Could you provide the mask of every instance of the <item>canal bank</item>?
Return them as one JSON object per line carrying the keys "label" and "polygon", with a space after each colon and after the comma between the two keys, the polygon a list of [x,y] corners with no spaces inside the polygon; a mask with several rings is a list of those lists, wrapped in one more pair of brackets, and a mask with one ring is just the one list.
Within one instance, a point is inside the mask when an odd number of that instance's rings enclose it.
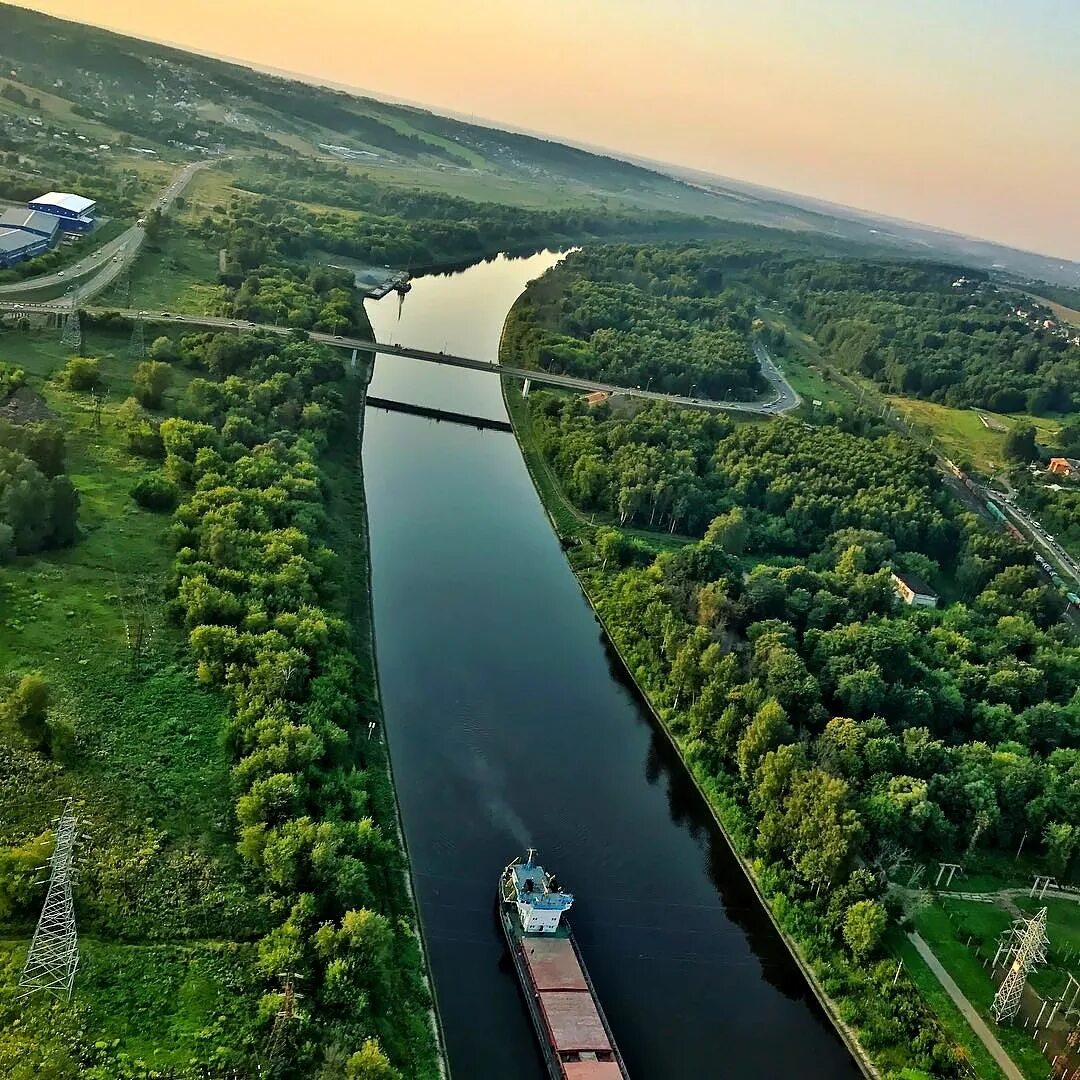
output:
{"label": "canal bank", "polygon": [[[499,869],[530,844],[575,894],[574,929],[631,1074],[652,1080],[789,1075],[814,1080],[855,1077],[858,1071],[768,917],[677,755],[626,678],[551,530],[513,437],[374,409],[367,415],[364,448],[380,685],[386,729],[452,1070],[460,1077],[509,1075],[534,1080],[543,1075],[535,1040],[497,922],[493,895]],[[505,314],[526,283],[558,258],[550,253],[530,260],[503,260],[440,279],[419,279],[405,301],[371,310],[377,338],[496,359]],[[377,396],[506,420],[498,378],[385,357],[378,359],[373,387]]]}
{"label": "canal bank", "polygon": [[[374,353],[355,354],[347,373],[345,410],[354,437],[342,450],[349,451],[353,460],[341,463],[341,475],[329,487],[335,506],[330,508],[329,519],[339,527],[340,538],[334,548],[353,553],[354,574],[347,595],[346,616],[361,646],[356,653],[360,669],[362,715],[370,720],[365,740],[376,749],[367,753],[367,767],[373,774],[373,797],[384,805],[380,819],[393,818],[397,846],[403,857],[402,883],[410,911],[410,927],[415,933],[421,971],[420,976],[431,1002],[428,1014],[430,1033],[436,1052],[437,1076],[449,1080],[450,1074],[445,1039],[434,988],[422,917],[416,896],[406,835],[403,828],[392,764],[382,732],[383,723],[371,585],[371,559],[367,504],[364,484],[362,447],[369,386],[374,372]],[[373,337],[368,323],[366,337]]]}
{"label": "canal bank", "polygon": [[[774,927],[863,1074],[869,1080],[881,1080],[881,1074],[859,1042],[856,1034],[843,1020],[835,1003],[828,995],[797,941],[782,927],[747,857],[737,847],[728,823],[702,783],[702,778],[686,762],[677,738],[634,674],[586,582],[569,558],[567,563],[595,617],[603,629],[610,647],[618,656],[626,678],[632,682],[659,729],[663,732],[672,749],[684,763],[688,777],[711,814],[716,825]],[[546,464],[524,416],[525,403],[518,386],[505,377],[502,381],[506,407],[539,497],[544,504],[550,524],[563,545],[573,542],[592,527],[579,517],[576,521],[568,515],[577,511],[562,492]],[[500,341],[500,356],[504,344]]]}

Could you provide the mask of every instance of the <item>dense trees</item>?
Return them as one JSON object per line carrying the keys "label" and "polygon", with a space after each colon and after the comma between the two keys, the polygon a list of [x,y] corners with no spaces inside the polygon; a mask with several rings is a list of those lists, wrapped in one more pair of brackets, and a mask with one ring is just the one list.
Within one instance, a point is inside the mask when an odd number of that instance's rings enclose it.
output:
{"label": "dense trees", "polygon": [[[240,857],[263,884],[279,923],[259,942],[259,969],[269,979],[286,970],[302,978],[309,1021],[320,1034],[289,1049],[295,1075],[314,1075],[317,1046],[338,1042],[356,1051],[348,1066],[356,1076],[396,1077],[391,1059],[410,1075],[424,1074],[431,1053],[411,931],[403,920],[409,908],[398,882],[400,853],[372,817],[372,799],[363,746],[357,742],[358,673],[350,627],[336,614],[337,574],[334,557],[322,538],[326,523],[320,457],[343,423],[340,363],[306,342],[207,334],[183,338],[179,359],[203,373],[189,384],[176,416],[159,425],[166,460],[146,497],[181,490],[184,498],[175,515],[176,562],[169,589],[171,614],[185,630],[201,681],[224,691],[231,703]],[[268,1014],[280,1003],[272,992],[264,1001]]]}
{"label": "dense trees", "polygon": [[31,554],[47,548],[70,545],[76,538],[79,494],[64,474],[64,437],[54,424],[36,423],[19,425],[0,420],[0,563],[16,555]]}
{"label": "dense trees", "polygon": [[[528,432],[570,500],[607,521],[572,556],[626,664],[659,711],[761,884],[783,926],[793,934],[869,1050],[890,1066],[956,1075],[952,1051],[930,1034],[909,991],[894,989],[877,957],[887,922],[888,865],[898,851],[918,859],[1014,848],[1022,836],[1041,837],[1046,859],[1066,874],[1080,841],[1075,830],[1080,770],[1080,652],[1060,617],[1063,598],[1038,577],[1029,549],[965,513],[943,487],[930,457],[912,443],[874,426],[856,427],[837,415],[818,428],[788,419],[737,426],[725,418],[656,406],[590,409],[578,398],[535,390],[527,400]],[[568,271],[534,284],[508,325],[506,354],[519,361],[574,311],[580,281]],[[924,577],[946,596],[941,610],[908,609],[897,599],[891,578],[894,567]],[[679,531],[696,540],[659,554],[639,530]],[[672,287],[670,274],[647,274],[645,261],[636,268],[642,288]],[[752,260],[744,267],[723,266],[724,277],[762,273]]]}
{"label": "dense trees", "polygon": [[721,292],[723,262],[720,250],[691,244],[674,247],[616,245],[575,252],[547,275],[543,288],[530,291],[536,307],[517,312],[506,328],[517,358],[535,365],[603,381],[720,399],[754,397],[763,384],[747,340],[752,318],[752,306],[739,295]]}
{"label": "dense trees", "polygon": [[798,259],[768,269],[770,294],[780,297],[841,368],[870,377],[889,392],[913,395],[954,406],[979,406],[999,411],[1070,411],[1080,402],[1080,349],[1064,335],[1043,326],[1045,312],[1029,300],[1019,304],[975,271],[939,265],[847,259]]}

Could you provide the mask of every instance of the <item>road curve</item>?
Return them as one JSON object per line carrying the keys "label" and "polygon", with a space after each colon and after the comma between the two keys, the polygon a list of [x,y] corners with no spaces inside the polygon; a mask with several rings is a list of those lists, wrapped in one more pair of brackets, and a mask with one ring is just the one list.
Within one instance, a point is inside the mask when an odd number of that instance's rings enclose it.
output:
{"label": "road curve", "polygon": [[[145,230],[136,224],[69,267],[62,270],[7,284],[0,284],[0,296],[8,296],[71,284],[96,274],[90,281],[80,285],[69,295],[53,303],[70,306],[72,302],[81,303],[98,294],[131,265],[145,239]],[[165,210],[184,189],[197,172],[208,167],[212,163],[198,160],[185,166],[147,208],[147,212],[154,209]]]}

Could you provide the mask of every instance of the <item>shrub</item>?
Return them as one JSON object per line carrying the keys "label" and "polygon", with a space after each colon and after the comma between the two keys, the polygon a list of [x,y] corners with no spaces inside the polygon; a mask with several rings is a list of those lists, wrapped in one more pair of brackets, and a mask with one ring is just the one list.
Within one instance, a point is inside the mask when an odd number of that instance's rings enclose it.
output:
{"label": "shrub", "polygon": [[50,693],[48,683],[40,673],[32,673],[22,677],[16,687],[9,695],[5,704],[5,712],[8,718],[26,737],[37,748],[45,747],[46,742],[48,711],[50,700]]}
{"label": "shrub", "polygon": [[150,510],[173,510],[179,502],[180,491],[176,484],[162,473],[154,472],[140,479],[130,490],[131,497],[141,506]]}
{"label": "shrub", "polygon": [[134,372],[133,379],[136,399],[146,408],[156,408],[160,406],[163,395],[171,380],[172,371],[168,363],[151,360],[138,364]]}
{"label": "shrub", "polygon": [[62,379],[65,385],[70,389],[78,391],[87,391],[96,388],[100,382],[100,364],[97,359],[77,357],[71,357],[62,372]]}

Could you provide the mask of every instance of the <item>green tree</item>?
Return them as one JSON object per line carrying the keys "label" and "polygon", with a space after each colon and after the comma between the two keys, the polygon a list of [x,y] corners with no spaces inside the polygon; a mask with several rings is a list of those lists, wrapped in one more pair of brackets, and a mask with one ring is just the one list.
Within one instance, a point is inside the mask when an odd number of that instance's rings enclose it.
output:
{"label": "green tree", "polygon": [[71,357],[62,371],[62,380],[69,389],[80,391],[94,390],[100,383],[101,375],[100,362],[95,358]]}
{"label": "green tree", "polygon": [[360,1050],[349,1059],[345,1073],[347,1080],[394,1080],[399,1074],[392,1067],[388,1059],[375,1038],[365,1040]]}
{"label": "green tree", "polygon": [[40,673],[31,673],[22,677],[7,699],[5,709],[8,718],[36,748],[44,748],[47,743],[47,731],[48,711],[50,703],[50,691],[48,683]]}
{"label": "green tree", "polygon": [[1009,459],[1020,462],[1028,462],[1034,460],[1038,457],[1035,429],[1033,425],[1019,423],[1012,426],[1006,434],[1004,441],[1003,452]]}
{"label": "green tree", "polygon": [[749,528],[742,508],[737,507],[714,518],[709,525],[705,533],[706,541],[716,545],[729,554],[738,556],[744,554],[749,540]]}
{"label": "green tree", "polygon": [[856,959],[865,960],[878,946],[887,924],[887,915],[880,903],[872,900],[860,900],[849,907],[844,918],[842,934],[845,942]]}
{"label": "green tree", "polygon": [[134,371],[133,380],[136,400],[146,408],[156,409],[160,407],[162,398],[170,383],[172,375],[170,364],[154,360],[139,362]]}
{"label": "green tree", "polygon": [[1057,822],[1051,822],[1046,825],[1043,838],[1046,846],[1048,864],[1056,877],[1064,878],[1080,841],[1080,830],[1073,824]]}

